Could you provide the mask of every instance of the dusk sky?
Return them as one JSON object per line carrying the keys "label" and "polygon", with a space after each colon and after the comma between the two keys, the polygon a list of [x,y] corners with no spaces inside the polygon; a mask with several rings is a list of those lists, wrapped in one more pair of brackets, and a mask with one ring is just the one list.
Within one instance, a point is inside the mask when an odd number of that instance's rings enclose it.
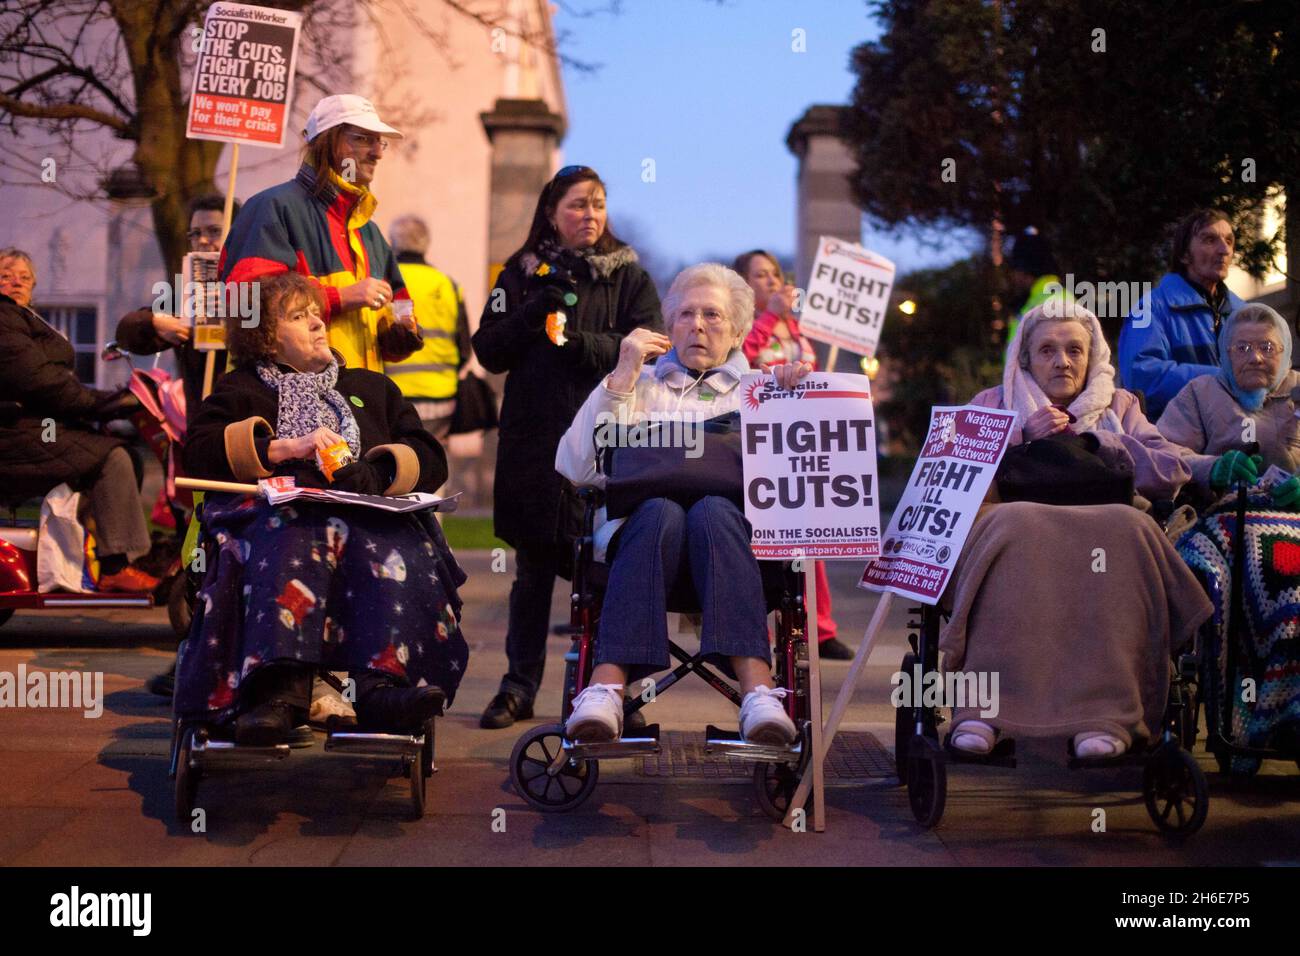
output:
{"label": "dusk sky", "polygon": [[[608,183],[611,223],[648,251],[670,262],[734,254],[760,245],[788,257],[794,250],[796,160],[784,143],[790,126],[812,103],[847,103],[854,84],[849,61],[853,47],[880,34],[865,0],[726,0],[627,0],[619,12],[577,17],[570,10],[600,9],[599,3],[576,0],[558,7],[555,29],[571,31],[564,52],[579,60],[603,64],[595,74],[564,70],[570,125],[563,147],[565,162],[593,165]],[[863,244],[895,260],[900,270],[949,263],[967,252],[963,243],[954,240],[938,250],[868,230]],[[792,52],[792,30],[806,30],[806,53]],[[654,159],[656,182],[642,182],[643,160]]]}

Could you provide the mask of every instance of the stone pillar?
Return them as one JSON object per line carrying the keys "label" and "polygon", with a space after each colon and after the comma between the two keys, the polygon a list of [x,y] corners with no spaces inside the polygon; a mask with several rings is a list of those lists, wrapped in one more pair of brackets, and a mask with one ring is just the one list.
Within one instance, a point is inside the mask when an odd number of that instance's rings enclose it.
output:
{"label": "stone pillar", "polygon": [[536,99],[501,99],[497,100],[492,111],[479,114],[492,146],[488,251],[491,279],[509,256],[520,247],[527,235],[535,205],[542,188],[550,178],[553,152],[565,134],[564,117],[551,111],[544,101]]}
{"label": "stone pillar", "polygon": [[841,124],[846,107],[829,105],[813,105],[791,127],[786,140],[787,147],[799,160],[797,187],[796,285],[806,289],[815,255],[818,236],[827,235],[857,243],[861,241],[861,212],[853,202],[848,178],[856,168],[849,148],[842,139]]}
{"label": "stone pillar", "polygon": [[[555,113],[540,99],[498,98],[492,110],[479,115],[492,147],[488,231],[489,289],[505,261],[525,241],[539,194],[551,177],[554,152],[565,133],[564,117]],[[457,490],[464,490],[470,512],[491,510],[498,431],[451,436],[448,445],[451,470]],[[503,394],[504,375],[487,376],[498,396]],[[470,317],[471,327],[476,327],[476,316]]]}

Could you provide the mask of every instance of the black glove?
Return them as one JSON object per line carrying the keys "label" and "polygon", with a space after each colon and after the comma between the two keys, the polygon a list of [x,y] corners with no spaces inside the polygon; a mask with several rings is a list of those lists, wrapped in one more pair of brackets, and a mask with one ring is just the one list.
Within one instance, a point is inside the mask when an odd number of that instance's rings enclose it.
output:
{"label": "black glove", "polygon": [[358,460],[336,471],[330,485],[332,489],[371,495],[382,495],[385,489],[391,484],[391,480],[385,480],[378,467],[370,461]]}
{"label": "black glove", "polygon": [[127,419],[135,412],[141,408],[141,402],[128,390],[123,390],[112,394],[100,403],[90,415],[93,420],[103,422],[119,419]]}
{"label": "black glove", "polygon": [[566,308],[565,295],[572,293],[559,283],[547,283],[536,290],[525,302],[523,308],[523,318],[528,328],[543,329],[548,315]]}

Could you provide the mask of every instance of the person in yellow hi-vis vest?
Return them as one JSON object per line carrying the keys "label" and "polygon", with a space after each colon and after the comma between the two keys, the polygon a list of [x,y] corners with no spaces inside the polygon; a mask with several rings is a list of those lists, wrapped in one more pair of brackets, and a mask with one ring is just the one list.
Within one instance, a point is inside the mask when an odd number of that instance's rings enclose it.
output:
{"label": "person in yellow hi-vis vest", "polygon": [[417,216],[405,215],[394,221],[389,231],[395,256],[422,332],[423,342],[421,349],[399,364],[387,364],[385,370],[416,409],[426,429],[441,442],[448,436],[455,407],[459,376],[470,355],[470,340],[467,316],[461,289],[450,277],[431,266],[425,260],[430,238],[427,224]]}

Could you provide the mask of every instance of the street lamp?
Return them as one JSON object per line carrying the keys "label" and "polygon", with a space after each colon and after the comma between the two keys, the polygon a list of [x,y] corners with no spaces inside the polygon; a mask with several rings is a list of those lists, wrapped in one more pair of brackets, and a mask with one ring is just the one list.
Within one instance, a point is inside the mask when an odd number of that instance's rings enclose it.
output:
{"label": "street lamp", "polygon": [[915,300],[907,299],[898,304],[899,311],[908,316],[915,314],[917,308]]}

